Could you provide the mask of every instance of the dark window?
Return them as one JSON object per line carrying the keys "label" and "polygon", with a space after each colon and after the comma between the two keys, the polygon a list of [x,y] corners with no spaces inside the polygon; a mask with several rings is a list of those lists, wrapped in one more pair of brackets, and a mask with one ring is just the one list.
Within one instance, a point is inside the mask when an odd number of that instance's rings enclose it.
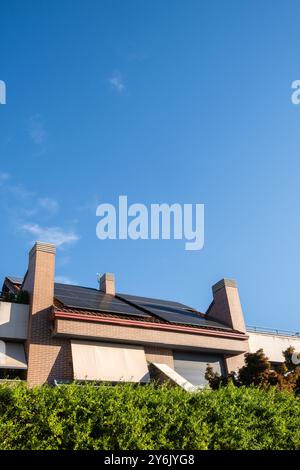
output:
{"label": "dark window", "polygon": [[0,368],[0,379],[5,379],[10,380],[15,379],[26,380],[26,370],[18,369],[12,369]]}
{"label": "dark window", "polygon": [[175,371],[179,373],[183,377],[194,385],[206,385],[207,383],[205,376],[207,365],[212,366],[214,370],[220,374],[224,374],[225,368],[223,355],[214,354],[208,353],[198,353],[179,351],[174,351],[174,365]]}

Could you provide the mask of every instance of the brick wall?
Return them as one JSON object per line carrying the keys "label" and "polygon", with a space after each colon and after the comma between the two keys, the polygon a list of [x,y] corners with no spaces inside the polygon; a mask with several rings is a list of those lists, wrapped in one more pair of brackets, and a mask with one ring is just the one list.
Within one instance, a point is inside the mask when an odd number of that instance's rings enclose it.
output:
{"label": "brick wall", "polygon": [[210,336],[200,332],[194,333],[190,333],[175,331],[167,331],[154,328],[144,328],[133,326],[123,326],[115,324],[78,320],[56,319],[54,332],[57,337],[70,337],[95,340],[113,340],[123,342],[141,344],[153,347],[158,347],[164,349],[175,349],[180,348],[188,350],[207,350],[226,353],[230,355],[234,354],[238,355],[248,350],[248,344],[247,337],[235,339],[229,336],[222,336],[222,332],[214,336]]}
{"label": "brick wall", "polygon": [[55,247],[49,244],[37,243],[30,252],[28,272],[25,282],[24,287],[30,294],[30,314],[27,345],[26,349],[27,353],[28,366],[27,379],[29,386],[40,385],[46,382],[53,383],[54,378],[63,379],[72,379],[73,374],[70,341],[64,338],[53,338],[52,333],[52,325],[50,320],[51,310],[53,303],[54,291]]}
{"label": "brick wall", "polygon": [[169,366],[174,369],[174,365],[173,354],[172,350],[158,347],[154,346],[146,346],[145,349],[145,353],[147,361],[167,364]]}

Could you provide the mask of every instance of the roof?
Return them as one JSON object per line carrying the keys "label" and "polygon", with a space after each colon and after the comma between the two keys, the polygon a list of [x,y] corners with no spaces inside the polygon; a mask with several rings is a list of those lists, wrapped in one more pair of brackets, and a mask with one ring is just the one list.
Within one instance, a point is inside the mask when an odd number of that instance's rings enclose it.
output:
{"label": "roof", "polygon": [[23,283],[23,279],[22,277],[8,276],[5,278],[8,279],[11,283],[15,284],[20,285]]}
{"label": "roof", "polygon": [[[178,302],[119,293],[114,296],[100,291],[94,288],[59,283],[55,283],[54,294],[54,310],[72,314],[80,314],[103,317],[114,317],[169,324],[185,325],[196,327],[221,330],[226,331],[232,331],[229,327],[186,305]],[[6,279],[17,286],[21,285],[23,280],[9,275]]]}
{"label": "roof", "polygon": [[54,294],[56,302],[56,309],[62,310],[66,312],[98,316],[120,317],[130,319],[153,322],[177,324],[224,330],[230,330],[230,328],[216,321],[209,319],[204,314],[181,303],[159,299],[150,298],[117,293],[115,296],[101,292],[97,289],[79,286],[55,283],[55,290]]}

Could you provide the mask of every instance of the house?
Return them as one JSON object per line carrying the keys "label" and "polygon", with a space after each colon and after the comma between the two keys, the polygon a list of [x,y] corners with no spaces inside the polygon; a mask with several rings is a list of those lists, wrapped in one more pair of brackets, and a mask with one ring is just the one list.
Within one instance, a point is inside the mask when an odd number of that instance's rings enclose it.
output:
{"label": "house", "polygon": [[20,279],[9,276],[5,277],[0,300],[0,378],[5,376],[8,371],[11,377],[17,376],[27,380],[29,386],[64,383],[75,379],[79,381],[134,382],[146,383],[153,377],[159,380],[167,379],[188,389],[204,385],[206,368],[209,363],[219,373],[235,370],[243,365],[245,352],[249,351],[249,335],[246,330],[236,282],[224,278],[212,287],[212,301],[206,313],[202,313],[188,306],[176,302],[116,293],[114,276],[105,272],[99,281],[99,289],[55,283],[55,245],[37,242],[29,253],[28,268],[24,278]]}

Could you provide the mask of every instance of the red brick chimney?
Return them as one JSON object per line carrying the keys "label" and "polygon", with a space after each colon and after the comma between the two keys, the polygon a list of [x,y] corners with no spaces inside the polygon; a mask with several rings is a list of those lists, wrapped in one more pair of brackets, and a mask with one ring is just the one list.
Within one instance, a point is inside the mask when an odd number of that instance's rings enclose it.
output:
{"label": "red brick chimney", "polygon": [[235,330],[246,333],[246,330],[243,313],[239,297],[237,285],[235,280],[226,279],[222,279],[212,287],[213,297],[213,301],[207,313],[208,316],[217,320]]}
{"label": "red brick chimney", "polygon": [[100,277],[99,282],[99,290],[105,293],[115,296],[115,279],[114,274],[110,273],[105,273]]}
{"label": "red brick chimney", "polygon": [[[46,382],[53,382],[53,378],[64,378],[67,370],[72,370],[68,363],[71,353],[69,343],[62,339],[53,338],[51,332],[51,321],[50,319],[54,298],[55,257],[56,249],[54,245],[48,243],[36,242],[29,254],[29,261],[28,270],[24,280],[23,289],[29,292],[30,296],[30,315],[27,345],[28,365],[27,381],[29,386],[40,385]],[[62,367],[65,362],[66,370],[62,370]]]}
{"label": "red brick chimney", "polygon": [[[226,279],[222,279],[212,287],[213,295],[213,300],[207,312],[207,316],[217,320],[229,327],[233,329],[246,334],[246,328],[238,291],[237,285],[235,280]],[[226,364],[228,372],[236,371],[244,365],[244,353],[237,355],[232,355],[226,356]],[[248,341],[247,343],[247,350],[248,348]]]}

